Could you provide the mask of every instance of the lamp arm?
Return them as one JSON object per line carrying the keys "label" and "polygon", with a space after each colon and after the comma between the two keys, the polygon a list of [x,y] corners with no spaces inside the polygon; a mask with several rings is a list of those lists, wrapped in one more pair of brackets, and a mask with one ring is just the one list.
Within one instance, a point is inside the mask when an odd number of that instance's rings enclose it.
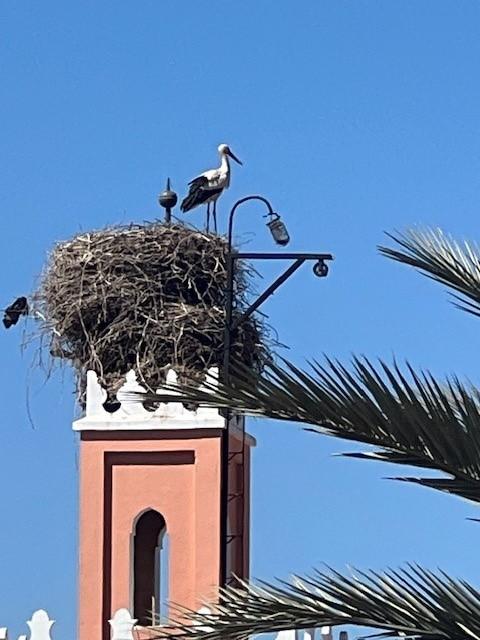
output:
{"label": "lamp arm", "polygon": [[233,222],[234,216],[238,207],[244,203],[251,200],[257,200],[263,202],[266,206],[270,215],[274,215],[275,213],[269,201],[265,197],[258,195],[251,195],[240,199],[234,205],[231,210],[229,215],[228,234],[228,250],[230,253],[232,248],[233,230]]}

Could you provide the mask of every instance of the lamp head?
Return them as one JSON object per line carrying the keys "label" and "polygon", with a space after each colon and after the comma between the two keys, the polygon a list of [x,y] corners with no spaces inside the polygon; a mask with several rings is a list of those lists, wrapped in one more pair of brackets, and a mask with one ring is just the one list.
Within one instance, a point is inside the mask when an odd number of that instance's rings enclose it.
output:
{"label": "lamp head", "polygon": [[277,213],[270,213],[270,220],[266,223],[276,244],[281,246],[285,246],[289,243],[290,239],[286,226]]}

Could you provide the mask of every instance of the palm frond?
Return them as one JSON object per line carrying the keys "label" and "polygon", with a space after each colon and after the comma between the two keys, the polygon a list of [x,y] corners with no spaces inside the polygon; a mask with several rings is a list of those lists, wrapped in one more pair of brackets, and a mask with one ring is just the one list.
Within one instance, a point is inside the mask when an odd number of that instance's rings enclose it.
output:
{"label": "palm frond", "polygon": [[349,624],[382,630],[381,637],[413,637],[419,640],[453,640],[480,639],[480,592],[466,582],[454,579],[442,572],[434,573],[416,566],[409,566],[405,569],[388,571],[383,573],[357,571],[348,576],[331,570],[324,572],[318,571],[311,577],[295,577],[289,582],[281,582],[274,585],[263,582],[256,584],[239,582],[239,586],[222,589],[218,604],[209,604],[210,613],[198,613],[182,608],[176,608],[185,618],[163,631],[158,637],[185,638],[192,640],[246,640],[255,634],[293,629],[302,629]]}
{"label": "palm frond", "polygon": [[[382,361],[375,367],[367,358],[353,358],[352,369],[329,359],[324,366],[314,362],[311,372],[306,372],[287,362],[284,367],[271,362],[261,377],[242,365],[235,365],[231,384],[215,386],[213,382],[203,391],[193,384],[174,388],[181,393],[177,400],[231,409],[244,414],[298,422],[310,425],[308,430],[375,446],[373,451],[344,454],[353,457],[385,461],[441,471],[447,476],[437,478],[400,478],[405,481],[418,483],[480,503],[480,404],[478,391],[454,378],[441,383],[428,373],[417,373],[407,364],[408,378],[396,364],[389,366]],[[133,394],[151,402],[171,400],[171,396],[148,394]]]}
{"label": "palm frond", "polygon": [[403,233],[385,234],[390,238],[401,248],[399,249],[382,246],[378,247],[381,254],[396,261],[415,267],[428,277],[441,283],[456,291],[453,295],[456,300],[456,306],[475,315],[480,316],[480,249],[477,245],[465,241],[459,242],[437,229],[430,229],[422,230],[410,229]]}

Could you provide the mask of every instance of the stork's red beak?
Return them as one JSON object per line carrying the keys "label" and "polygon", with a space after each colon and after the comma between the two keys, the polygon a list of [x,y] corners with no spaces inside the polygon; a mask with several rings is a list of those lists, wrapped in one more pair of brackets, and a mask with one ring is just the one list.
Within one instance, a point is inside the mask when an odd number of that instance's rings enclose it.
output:
{"label": "stork's red beak", "polygon": [[244,165],[243,164],[233,153],[230,149],[227,149],[226,152],[227,155],[229,156],[236,162],[240,165]]}

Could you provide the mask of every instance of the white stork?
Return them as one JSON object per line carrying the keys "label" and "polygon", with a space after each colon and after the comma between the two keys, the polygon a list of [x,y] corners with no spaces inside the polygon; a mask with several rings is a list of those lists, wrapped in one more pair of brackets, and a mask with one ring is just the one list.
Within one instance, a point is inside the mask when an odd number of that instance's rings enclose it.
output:
{"label": "white stork", "polygon": [[210,215],[210,205],[213,204],[213,211],[214,229],[217,233],[216,203],[223,190],[229,187],[230,181],[230,166],[229,157],[242,166],[242,163],[233,153],[227,144],[219,144],[218,150],[221,160],[220,168],[208,170],[201,174],[190,182],[188,195],[184,199],[181,204],[181,208],[182,212],[187,212],[202,204],[207,204],[207,232],[209,231]]}

